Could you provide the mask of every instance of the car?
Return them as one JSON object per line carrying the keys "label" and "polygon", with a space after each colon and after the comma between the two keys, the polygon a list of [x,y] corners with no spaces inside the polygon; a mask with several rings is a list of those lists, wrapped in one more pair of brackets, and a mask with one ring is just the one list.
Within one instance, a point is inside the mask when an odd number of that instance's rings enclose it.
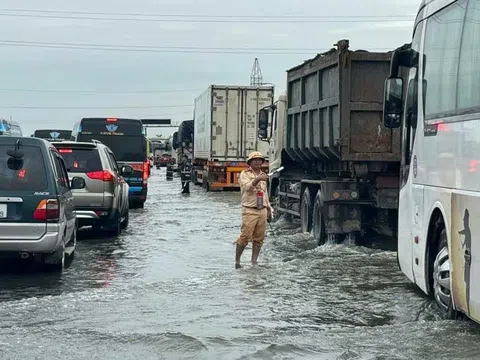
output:
{"label": "car", "polygon": [[66,166],[59,152],[48,142],[42,139],[27,137],[0,137],[0,254],[4,257],[19,257],[23,259],[39,259],[47,266],[60,271],[64,269],[66,258],[73,256],[76,246],[77,227],[72,190],[79,190],[85,187],[83,178],[75,177],[69,182]]}
{"label": "car", "polygon": [[162,167],[166,167],[170,161],[171,159],[171,155],[167,153],[163,153],[158,162],[161,168]]}
{"label": "car", "polygon": [[80,227],[91,226],[95,230],[105,231],[114,236],[119,236],[122,230],[129,226],[129,186],[122,176],[133,174],[133,168],[127,164],[120,168],[113,153],[110,148],[98,141],[93,140],[92,142],[56,142],[52,143],[64,158],[69,176],[81,177],[86,183],[85,188],[73,191],[73,196],[76,216]]}

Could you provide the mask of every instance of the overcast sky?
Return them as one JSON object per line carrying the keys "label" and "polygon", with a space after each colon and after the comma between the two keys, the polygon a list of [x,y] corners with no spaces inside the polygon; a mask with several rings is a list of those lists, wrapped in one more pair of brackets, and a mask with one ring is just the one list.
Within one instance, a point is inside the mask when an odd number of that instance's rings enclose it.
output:
{"label": "overcast sky", "polygon": [[[286,70],[330,48],[340,39],[349,39],[352,48],[379,51],[391,50],[410,41],[412,25],[420,0],[346,0],[342,1],[320,0],[303,0],[294,6],[295,2],[264,0],[220,1],[214,0],[84,0],[80,2],[68,0],[0,0],[0,98],[0,117],[11,117],[20,123],[27,137],[37,128],[71,128],[77,119],[88,116],[108,116],[170,118],[175,122],[192,118],[194,98],[211,84],[228,85],[248,85],[254,58],[258,57],[265,82],[276,84],[276,95],[285,88]],[[153,51],[114,51],[83,49],[37,47],[39,43],[88,44],[108,45],[167,47]],[[202,53],[187,48],[181,52],[172,52],[174,47],[217,48],[283,48],[290,53],[282,54],[252,50],[240,54]],[[286,15],[328,17],[314,22],[301,22],[265,23],[270,17]],[[187,15],[202,21],[210,19],[194,16],[207,15],[228,17],[215,19],[229,22],[191,22]],[[349,17],[350,22],[324,22],[335,20],[332,16]],[[139,13],[158,15],[182,15],[170,17],[141,17]],[[158,21],[126,21],[121,19],[155,19]],[[53,11],[85,12],[89,14],[57,13]],[[58,107],[78,107],[87,109],[58,109]],[[380,16],[393,16],[387,23]],[[28,12],[19,10],[40,10],[48,12]],[[110,13],[125,13],[130,15],[120,16]],[[101,20],[88,19],[101,16]],[[71,19],[79,16],[87,19]],[[140,107],[123,109],[119,107]]]}

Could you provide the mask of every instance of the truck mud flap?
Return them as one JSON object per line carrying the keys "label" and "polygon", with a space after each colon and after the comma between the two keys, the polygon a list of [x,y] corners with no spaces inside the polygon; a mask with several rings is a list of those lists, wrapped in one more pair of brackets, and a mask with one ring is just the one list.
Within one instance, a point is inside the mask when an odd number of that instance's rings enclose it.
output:
{"label": "truck mud flap", "polygon": [[358,232],[362,230],[362,207],[349,204],[342,205],[336,204],[327,204],[325,207],[325,225],[327,234],[345,234],[353,232]]}

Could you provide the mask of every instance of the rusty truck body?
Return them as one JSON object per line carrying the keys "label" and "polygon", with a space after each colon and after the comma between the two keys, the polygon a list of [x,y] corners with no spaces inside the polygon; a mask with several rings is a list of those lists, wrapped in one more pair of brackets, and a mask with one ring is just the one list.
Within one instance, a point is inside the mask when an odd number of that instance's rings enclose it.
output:
{"label": "rusty truck body", "polygon": [[270,180],[270,191],[276,214],[300,219],[303,232],[311,232],[320,245],[330,237],[360,233],[372,230],[387,236],[396,236],[400,161],[400,129],[386,129],[382,122],[384,82],[389,75],[391,52],[350,51],[348,40],[342,40],[332,49],[287,71],[287,93],[280,96],[273,106],[267,107],[260,112],[259,137],[270,142],[270,172],[283,166],[284,170],[273,175]]}

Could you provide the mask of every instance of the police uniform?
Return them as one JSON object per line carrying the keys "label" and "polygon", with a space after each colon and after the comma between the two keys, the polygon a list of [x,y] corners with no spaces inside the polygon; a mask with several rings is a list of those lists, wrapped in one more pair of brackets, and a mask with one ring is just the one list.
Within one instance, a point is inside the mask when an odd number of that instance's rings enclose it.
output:
{"label": "police uniform", "polygon": [[[242,220],[241,234],[237,241],[237,245],[246,246],[250,240],[254,244],[261,246],[263,245],[267,223],[268,211],[267,209],[271,207],[268,196],[267,184],[265,181],[261,181],[255,186],[252,184],[256,177],[265,173],[261,172],[258,175],[250,168],[241,172],[239,180],[241,190]],[[263,191],[263,209],[257,209],[257,191]]]}

